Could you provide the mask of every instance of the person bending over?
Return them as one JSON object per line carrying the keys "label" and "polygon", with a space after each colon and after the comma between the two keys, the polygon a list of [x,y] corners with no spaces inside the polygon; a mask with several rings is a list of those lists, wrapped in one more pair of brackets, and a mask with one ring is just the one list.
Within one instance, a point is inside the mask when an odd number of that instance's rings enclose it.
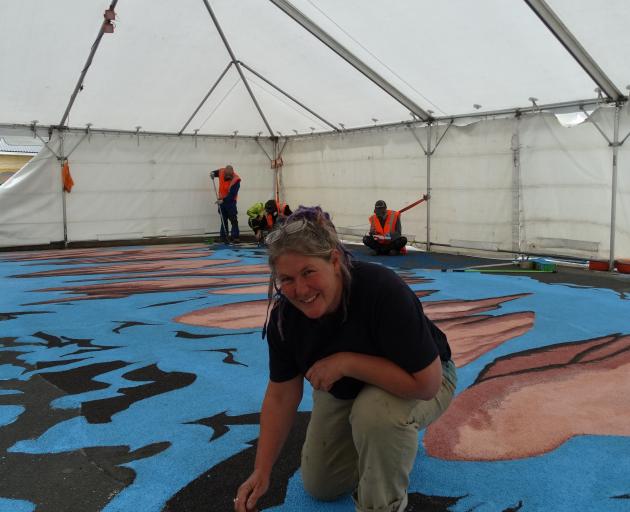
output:
{"label": "person bending over", "polygon": [[351,493],[357,511],[402,511],[406,508],[409,477],[418,449],[419,431],[438,418],[450,403],[456,387],[456,372],[446,335],[426,317],[417,296],[396,273],[380,265],[353,260],[340,242],[329,216],[318,207],[301,207],[267,237],[269,265],[277,294],[263,333],[267,332],[270,376],[260,414],[260,433],[253,472],[240,486],[234,499],[234,511],[255,511],[259,499],[269,488],[271,471],[290,430],[303,394],[304,378],[312,385],[313,407],[302,451],[301,473],[306,491],[319,500],[333,500]]}
{"label": "person bending over", "polygon": [[256,239],[259,244],[261,243],[266,227],[265,210],[263,202],[256,202],[247,210],[248,222],[249,227],[253,230]]}
{"label": "person bending over", "polygon": [[373,215],[369,217],[370,227],[369,234],[363,237],[363,244],[374,250],[377,255],[384,255],[388,254],[392,251],[397,254],[406,254],[406,250],[407,238],[401,235],[401,228],[400,215],[398,211],[388,210],[385,201],[379,199],[375,204]]}
{"label": "person bending over", "polygon": [[265,204],[258,202],[251,206],[247,211],[248,219],[248,223],[250,227],[254,232],[257,242],[261,242],[265,232],[270,232],[278,222],[282,223],[292,212],[287,204],[278,202],[274,200],[268,200]]}
{"label": "person bending over", "polygon": [[285,203],[281,203],[275,200],[268,200],[265,204],[264,209],[265,209],[267,229],[271,230],[275,227],[278,222],[283,223],[286,219],[292,212],[289,206]]}
{"label": "person bending over", "polygon": [[211,172],[210,175],[211,179],[219,178],[219,185],[217,203],[219,207],[221,218],[220,235],[222,242],[227,243],[229,242],[227,230],[229,221],[231,225],[230,233],[232,242],[239,242],[239,237],[240,233],[238,223],[238,213],[237,208],[238,192],[240,188],[241,179],[230,164],[225,167]]}

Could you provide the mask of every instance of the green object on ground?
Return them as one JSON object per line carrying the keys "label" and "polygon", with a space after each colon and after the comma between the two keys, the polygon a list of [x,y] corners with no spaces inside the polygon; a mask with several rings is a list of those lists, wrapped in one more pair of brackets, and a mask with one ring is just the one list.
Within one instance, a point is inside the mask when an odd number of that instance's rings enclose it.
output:
{"label": "green object on ground", "polygon": [[524,274],[531,273],[549,273],[556,272],[555,268],[552,270],[534,270],[512,269],[464,269],[460,271],[467,272],[493,273],[526,273]]}
{"label": "green object on ground", "polygon": [[556,265],[555,263],[547,262],[536,261],[535,263],[535,267],[537,270],[544,271],[556,271]]}

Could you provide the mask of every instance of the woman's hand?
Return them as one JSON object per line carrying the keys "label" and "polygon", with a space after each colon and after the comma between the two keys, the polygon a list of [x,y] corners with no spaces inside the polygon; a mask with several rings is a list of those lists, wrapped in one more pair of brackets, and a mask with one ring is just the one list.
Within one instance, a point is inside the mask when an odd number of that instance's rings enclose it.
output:
{"label": "woman's hand", "polygon": [[305,376],[309,381],[314,389],[325,391],[329,391],[335,382],[345,376],[345,364],[348,358],[352,354],[345,352],[340,352],[319,360],[310,367]]}
{"label": "woman's hand", "polygon": [[269,475],[264,475],[260,470],[256,469],[249,477],[239,488],[235,499],[234,500],[234,512],[255,512],[258,510],[256,506],[258,499],[266,493],[269,487]]}

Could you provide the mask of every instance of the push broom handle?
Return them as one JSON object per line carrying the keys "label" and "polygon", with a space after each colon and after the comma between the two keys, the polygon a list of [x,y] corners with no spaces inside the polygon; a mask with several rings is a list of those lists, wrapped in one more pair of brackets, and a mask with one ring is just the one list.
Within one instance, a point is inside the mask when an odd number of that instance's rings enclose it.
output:
{"label": "push broom handle", "polygon": [[[225,236],[227,240],[228,238],[228,234],[227,227],[224,220],[221,210],[221,205],[217,203],[218,213],[221,220],[221,224],[224,230]],[[215,193],[215,195],[218,202],[220,200],[216,185],[214,181],[214,176],[213,178],[211,174],[211,179]]]}

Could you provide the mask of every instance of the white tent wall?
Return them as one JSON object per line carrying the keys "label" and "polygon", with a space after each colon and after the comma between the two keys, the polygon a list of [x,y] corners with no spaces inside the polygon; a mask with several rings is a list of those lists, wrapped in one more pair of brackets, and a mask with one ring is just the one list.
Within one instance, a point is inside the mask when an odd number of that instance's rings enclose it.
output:
{"label": "white tent wall", "polygon": [[[403,231],[422,244],[426,241],[427,209],[430,205],[430,244],[460,248],[608,259],[610,254],[611,201],[612,193],[612,150],[592,122],[586,122],[570,128],[562,126],[553,114],[536,113],[515,118],[489,118],[464,126],[451,126],[435,148],[447,127],[442,123],[432,126],[430,177],[431,203],[414,208],[403,215]],[[318,204],[331,213],[337,227],[368,231],[368,220],[375,200],[384,199],[390,207],[398,209],[419,198],[427,189],[427,160],[423,149],[407,127],[396,127],[292,139],[284,151],[283,196],[292,206]],[[627,148],[622,146],[619,158],[616,227],[616,256],[630,256],[630,159]],[[591,118],[613,139],[614,106],[597,110]],[[427,148],[427,127],[415,127],[416,137]]]}
{"label": "white tent wall", "polygon": [[[498,119],[491,121],[484,121],[462,126],[451,126],[440,144],[435,148],[431,163],[431,204],[430,243],[465,248],[488,250],[513,250],[512,231],[512,167],[511,140],[514,120],[508,119]],[[443,125],[433,126],[433,140],[447,128]]]}
{"label": "white tent wall", "polygon": [[[570,128],[562,127],[550,113],[523,117],[519,131],[520,141],[522,209],[521,243],[523,252],[569,255],[608,259],[610,252],[610,235],[612,184],[612,151],[606,140],[590,121]],[[594,118],[612,141],[612,127],[614,119],[614,107],[598,110]]]}
{"label": "white tent wall", "polygon": [[[239,205],[246,205],[263,195],[270,195],[273,185],[273,173],[269,171],[269,159],[254,140],[246,139],[216,139],[184,137],[94,134],[82,142],[70,158],[71,172],[76,185],[67,197],[68,241],[88,240],[129,239],[164,236],[201,235],[208,232],[217,232],[220,224],[209,172],[232,162],[243,183],[239,197]],[[73,142],[66,140],[65,147],[73,147]],[[77,139],[81,135],[73,133],[72,138]]]}
{"label": "white tent wall", "polygon": [[55,156],[48,149],[44,148],[38,154],[0,186],[0,247],[9,247],[47,244],[63,239],[63,209],[59,165]]}
{"label": "white tent wall", "polygon": [[[175,237],[218,232],[220,221],[209,176],[211,170],[232,163],[244,182],[239,196],[239,205],[248,205],[262,197],[271,197],[273,189],[273,176],[267,155],[253,139],[219,138],[191,137],[96,133],[87,136],[83,133],[64,133],[64,146],[66,153],[73,151],[69,158],[71,172],[75,185],[70,193],[65,194],[67,242],[98,240],[125,240],[152,237]],[[63,240],[63,212],[61,194],[60,165],[55,156],[43,153],[0,189],[0,223],[2,227],[0,243],[5,246],[34,245]],[[52,147],[58,152],[59,145],[53,142]],[[274,149],[267,143],[267,154]]]}
{"label": "white tent wall", "polygon": [[[379,129],[292,139],[283,152],[285,164],[282,173],[282,187],[283,197],[293,209],[299,205],[319,205],[331,214],[336,227],[362,233],[367,231],[369,218],[376,200],[384,199],[390,208],[399,209],[419,198],[426,192],[426,159],[423,151],[408,127]],[[419,206],[404,214],[403,232],[411,236],[422,237],[426,227],[426,210]],[[426,128],[415,128],[418,138],[426,141]]]}
{"label": "white tent wall", "polygon": [[620,143],[626,137],[628,137],[620,148],[618,158],[618,174],[617,191],[615,243],[615,257],[629,259],[630,257],[630,141],[630,109],[627,103],[620,114],[620,128],[619,133]]}

